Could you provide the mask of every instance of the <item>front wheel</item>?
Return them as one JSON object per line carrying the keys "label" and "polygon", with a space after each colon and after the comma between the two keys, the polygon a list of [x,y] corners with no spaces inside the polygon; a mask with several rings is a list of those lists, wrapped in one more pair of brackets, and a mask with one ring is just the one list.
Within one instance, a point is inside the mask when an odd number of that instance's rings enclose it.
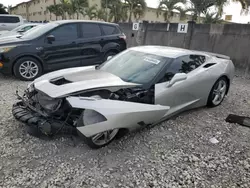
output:
{"label": "front wheel", "polygon": [[225,77],[223,77],[218,80],[217,81],[214,85],[209,95],[208,101],[207,105],[210,107],[215,107],[220,105],[223,101],[226,95],[226,93],[228,89],[229,86],[227,81]]}
{"label": "front wheel", "polygon": [[115,138],[119,131],[119,129],[113,129],[115,130],[111,130],[103,132],[100,133],[88,138],[86,137],[85,136],[85,141],[86,143],[90,148],[97,149],[105,146],[112,142]]}
{"label": "front wheel", "polygon": [[30,57],[25,57],[18,59],[16,63],[14,64],[13,71],[15,76],[21,80],[26,81],[32,81],[36,78],[40,76],[42,73],[42,67],[39,61],[34,58]]}
{"label": "front wheel", "polygon": [[[78,129],[78,134],[83,138],[85,142],[90,148],[97,149],[105,146],[112,142],[118,134],[119,133],[119,129],[111,129],[113,130],[108,130],[99,133],[90,137],[88,137],[84,136]],[[77,122],[78,127],[82,126],[86,126],[91,125],[100,122],[105,121],[105,120],[104,116],[93,110],[84,110],[84,111],[78,120],[78,124]],[[93,129],[95,129],[94,125],[93,125]]]}

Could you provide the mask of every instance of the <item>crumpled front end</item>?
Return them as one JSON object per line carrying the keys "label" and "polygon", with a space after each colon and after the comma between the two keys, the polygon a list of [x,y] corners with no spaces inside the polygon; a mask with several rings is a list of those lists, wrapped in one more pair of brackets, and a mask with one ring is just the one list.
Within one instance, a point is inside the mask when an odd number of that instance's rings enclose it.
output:
{"label": "crumpled front end", "polygon": [[19,97],[19,102],[13,105],[13,114],[16,119],[28,125],[32,134],[36,133],[40,133],[51,136],[56,134],[62,131],[71,133],[77,130],[86,137],[91,137],[99,133],[116,129],[121,129],[132,130],[147,125],[155,123],[165,117],[170,107],[168,106],[154,105],[154,89],[133,88],[119,89],[114,92],[107,89],[103,89],[79,92],[60,98],[53,98],[30,85],[22,97]]}
{"label": "crumpled front end", "polygon": [[43,93],[35,90],[33,87],[29,87],[25,92],[23,96],[18,96],[18,102],[13,105],[12,112],[13,116],[19,121],[28,125],[28,132],[35,136],[39,136],[42,134],[49,136],[55,135],[59,132],[63,132],[65,133],[70,132],[74,132],[74,127],[72,127],[72,113],[70,106],[68,106],[64,99],[58,98],[60,99],[55,99],[50,97]]}

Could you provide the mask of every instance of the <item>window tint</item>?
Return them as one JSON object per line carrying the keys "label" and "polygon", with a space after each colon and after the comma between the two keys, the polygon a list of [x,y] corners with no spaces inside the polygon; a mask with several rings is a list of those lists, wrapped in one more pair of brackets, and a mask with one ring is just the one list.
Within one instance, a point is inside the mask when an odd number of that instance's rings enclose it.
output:
{"label": "window tint", "polygon": [[83,38],[92,38],[101,36],[101,32],[100,28],[98,24],[90,23],[83,23],[85,24],[81,24],[81,27]]}
{"label": "window tint", "polygon": [[23,28],[23,31],[25,31],[29,30],[35,26],[27,26]]}
{"label": "window tint", "polygon": [[78,39],[77,38],[77,24],[65,24],[67,25],[60,26],[50,33],[50,35],[54,35],[55,39],[55,41],[70,40]]}
{"label": "window tint", "polygon": [[11,16],[0,16],[0,23],[19,23],[20,21],[19,17]]}
{"label": "window tint", "polygon": [[204,63],[205,63],[206,59],[205,56],[195,55],[190,55],[186,56],[183,56],[176,59],[169,67],[166,72],[166,74],[164,78],[161,82],[170,81],[176,73],[186,73],[186,74],[194,70]]}
{"label": "window tint", "polygon": [[101,26],[103,30],[105,35],[109,35],[118,34],[119,33],[118,29],[114,26],[108,25],[101,25]]}

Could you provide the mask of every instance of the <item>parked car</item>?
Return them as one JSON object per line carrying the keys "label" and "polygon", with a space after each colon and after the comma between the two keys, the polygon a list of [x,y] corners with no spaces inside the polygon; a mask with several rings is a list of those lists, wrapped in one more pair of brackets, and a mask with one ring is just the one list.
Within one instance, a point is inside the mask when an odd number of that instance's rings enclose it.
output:
{"label": "parked car", "polygon": [[0,40],[0,72],[8,74],[14,74],[18,79],[30,81],[38,77],[46,71],[56,70],[58,69],[99,64],[105,61],[108,56],[114,55],[126,49],[126,37],[117,24],[93,21],[82,21],[64,20],[62,21],[57,21],[48,23],[41,27],[32,29],[32,31],[28,32],[22,36],[17,38],[5,39]]}
{"label": "parked car", "polygon": [[25,23],[26,23],[26,19],[25,21],[22,16],[18,15],[1,14],[0,15],[0,31],[5,30],[11,30]]}
{"label": "parked car", "polygon": [[6,30],[2,31],[0,31],[0,38],[4,37],[15,36],[23,35],[26,32],[35,27],[39,25],[43,25],[42,24],[32,23],[27,23],[29,24],[24,24],[17,27],[10,31]]}
{"label": "parked car", "polygon": [[24,123],[28,124],[32,134],[37,134],[53,135],[57,133],[61,130],[76,129],[90,147],[95,148],[103,147],[111,142],[120,131],[129,130],[133,130],[138,128],[156,124],[181,112],[195,108],[205,106],[214,107],[221,104],[228,92],[233,79],[235,70],[234,65],[229,57],[221,55],[183,49],[158,46],[142,46],[128,49],[115,56],[99,66],[92,66],[80,68],[74,68],[57,71],[44,75],[37,79],[29,85],[25,93],[13,107],[13,114],[15,118]]}

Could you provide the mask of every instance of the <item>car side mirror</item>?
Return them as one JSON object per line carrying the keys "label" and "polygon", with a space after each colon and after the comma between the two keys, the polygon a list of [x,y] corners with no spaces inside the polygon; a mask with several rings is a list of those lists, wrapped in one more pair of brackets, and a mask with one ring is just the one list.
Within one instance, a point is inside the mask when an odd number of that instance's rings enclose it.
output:
{"label": "car side mirror", "polygon": [[112,59],[114,57],[112,56],[108,56],[107,59],[108,60]]}
{"label": "car side mirror", "polygon": [[55,42],[55,38],[54,35],[48,35],[47,38],[48,43],[50,43],[51,44],[54,40]]}
{"label": "car side mirror", "polygon": [[183,73],[176,73],[172,79],[170,81],[167,86],[168,87],[172,87],[175,83],[186,80],[187,78],[187,74]]}

